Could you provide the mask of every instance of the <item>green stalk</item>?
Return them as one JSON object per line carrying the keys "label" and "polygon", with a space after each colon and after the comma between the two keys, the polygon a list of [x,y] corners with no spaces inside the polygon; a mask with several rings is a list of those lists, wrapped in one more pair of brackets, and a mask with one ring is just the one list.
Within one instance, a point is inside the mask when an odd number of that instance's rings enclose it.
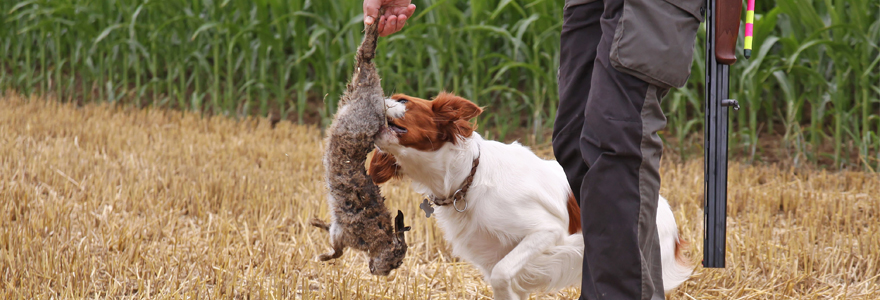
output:
{"label": "green stalk", "polygon": [[137,50],[132,46],[130,50],[129,56],[132,60],[134,65],[135,92],[134,98],[135,104],[139,109],[141,106],[141,102],[139,98],[141,95],[142,88],[141,87],[141,76],[142,72],[141,71],[140,60],[138,57]]}
{"label": "green stalk", "polygon": [[121,72],[122,82],[119,93],[119,100],[125,101],[125,97],[127,97],[129,93],[128,91],[129,87],[129,75],[130,71],[129,68],[131,67],[132,63],[131,53],[123,50],[121,56],[124,61]]}
{"label": "green stalk", "polygon": [[[48,71],[48,66],[46,50],[47,47],[41,45],[40,50],[41,76],[42,84],[42,90],[38,92],[45,94],[49,92]],[[41,29],[42,36],[42,40],[49,40],[45,29]]]}
{"label": "green stalk", "polygon": [[259,75],[259,81],[263,87],[259,89],[260,106],[259,108],[261,116],[266,116],[268,112],[268,93],[266,85],[267,79],[267,69],[268,59],[265,57],[269,57],[268,48],[267,51],[262,53],[266,53],[264,58],[260,60]]}
{"label": "green stalk", "polygon": [[98,54],[97,73],[98,78],[97,82],[98,88],[98,99],[105,100],[104,96],[105,96],[103,87],[104,81],[105,68],[104,66],[105,54],[99,52]]}
{"label": "green stalk", "polygon": [[61,70],[63,66],[61,56],[62,46],[60,40],[61,32],[60,27],[60,23],[56,21],[53,37],[55,48],[54,54],[55,54],[54,70],[56,90],[57,99],[64,101],[62,78],[61,80]]}
{"label": "green stalk", "polygon": [[[287,118],[286,102],[287,98],[287,93],[285,85],[286,83],[285,64],[278,63],[276,64],[277,80],[281,81],[275,84],[277,110],[283,120]],[[282,48],[278,48],[276,52],[276,62],[284,62],[286,57]],[[282,47],[283,44],[279,44],[279,47]]]}
{"label": "green stalk", "polygon": [[204,94],[201,89],[201,75],[200,77],[201,72],[199,72],[198,64],[194,65],[193,77],[195,88],[192,94],[192,110],[199,112],[204,112],[203,107]]}
{"label": "green stalk", "polygon": [[225,72],[226,80],[226,95],[224,95],[224,106],[223,110],[224,114],[229,115],[229,113],[235,110],[233,100],[234,88],[233,79],[234,75],[232,53],[234,49],[235,42],[234,38],[230,39],[229,30],[226,33],[226,40],[229,44],[227,53],[226,54],[226,74]]}
{"label": "green stalk", "polygon": [[[151,77],[153,77],[149,81],[152,86],[153,101],[154,105],[158,100],[160,87],[159,86],[159,81],[157,61],[158,59],[156,52],[157,52],[155,40],[150,41],[150,56],[151,56],[149,65]],[[170,85],[167,85],[167,92],[165,98],[170,97]],[[166,70],[167,76],[171,76],[170,70]]]}
{"label": "green stalk", "polygon": [[[186,103],[186,95],[187,79],[185,66],[185,62],[180,62],[178,66],[178,78],[179,88],[177,97],[178,99],[178,105],[181,109],[185,109],[189,106]],[[194,106],[189,108],[192,110],[195,110]],[[169,84],[170,87],[170,81]]]}
{"label": "green stalk", "polygon": [[219,32],[214,35],[213,52],[213,68],[212,93],[211,97],[212,101],[212,105],[211,109],[213,109],[215,114],[221,111],[220,100],[220,65],[221,61],[220,56],[220,45]]}
{"label": "green stalk", "polygon": [[252,66],[255,66],[257,60],[257,56],[259,52],[257,49],[246,48],[253,54],[245,57],[250,57],[250,62],[246,64],[245,69],[244,67],[245,73],[244,81],[246,85],[244,93],[244,98],[245,104],[241,113],[244,115],[250,114],[252,97],[252,90],[251,88],[253,84],[253,71]]}
{"label": "green stalk", "polygon": [[[33,77],[34,69],[30,68],[33,66],[31,56],[31,48],[33,41],[28,38],[24,38],[26,47],[25,52],[25,65],[21,68],[24,68],[24,72],[26,73],[26,81],[24,87],[25,95],[30,96],[32,92],[33,81]],[[25,33],[24,36],[29,36],[30,34]]]}
{"label": "green stalk", "polygon": [[[833,132],[834,146],[834,167],[840,167],[841,159],[842,137],[843,115],[844,105],[843,101],[844,93],[840,92],[840,88],[835,92],[834,109],[835,113],[833,118],[834,124]],[[843,78],[843,74],[838,70],[836,78]],[[839,85],[837,86],[841,87],[844,85]]]}
{"label": "green stalk", "polygon": [[297,113],[297,123],[302,125],[304,121],[303,118],[307,103],[306,78],[305,68],[297,68],[297,78],[299,78],[296,90],[297,92],[297,105],[296,109]]}
{"label": "green stalk", "polygon": [[81,44],[75,44],[77,48],[75,49],[70,49],[68,52],[69,57],[68,60],[69,79],[68,84],[65,88],[64,92],[67,96],[70,101],[76,101],[77,98],[75,85],[77,77],[81,77],[80,82],[80,88],[82,94],[88,92],[85,85],[87,73],[86,75],[85,72],[80,72],[79,76],[77,76],[77,68],[78,59],[77,55],[80,51],[79,46]]}

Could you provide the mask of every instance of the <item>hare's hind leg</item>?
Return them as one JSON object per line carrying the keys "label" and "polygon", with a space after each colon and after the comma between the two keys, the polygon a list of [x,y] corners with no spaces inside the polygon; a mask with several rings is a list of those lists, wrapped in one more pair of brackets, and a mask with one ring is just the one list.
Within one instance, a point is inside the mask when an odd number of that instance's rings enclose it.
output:
{"label": "hare's hind leg", "polygon": [[330,227],[331,226],[324,221],[316,218],[313,218],[310,222],[311,225],[322,229],[328,231],[329,231]]}
{"label": "hare's hind leg", "polygon": [[342,256],[345,246],[340,236],[341,234],[341,230],[339,230],[338,226],[333,226],[319,219],[315,219],[310,220],[310,224],[314,226],[325,230],[330,233],[330,240],[333,248],[333,252],[326,253],[319,255],[318,259],[321,261],[326,261],[338,258]]}
{"label": "hare's hind leg", "polygon": [[341,243],[334,243],[333,248],[333,252],[326,253],[319,255],[318,259],[321,261],[327,261],[333,259],[335,259],[341,257],[343,253],[344,247]]}

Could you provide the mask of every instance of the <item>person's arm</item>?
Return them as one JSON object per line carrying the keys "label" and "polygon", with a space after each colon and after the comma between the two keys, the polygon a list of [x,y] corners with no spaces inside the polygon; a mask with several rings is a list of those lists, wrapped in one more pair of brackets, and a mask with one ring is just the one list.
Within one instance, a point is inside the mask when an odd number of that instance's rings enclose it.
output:
{"label": "person's arm", "polygon": [[[413,4],[411,4],[411,0],[364,0],[363,6],[364,14],[364,25],[372,25],[378,17],[378,29],[380,36],[386,36],[401,30],[407,19],[411,17],[417,7]],[[380,8],[384,8],[385,12],[382,16],[378,16]]]}

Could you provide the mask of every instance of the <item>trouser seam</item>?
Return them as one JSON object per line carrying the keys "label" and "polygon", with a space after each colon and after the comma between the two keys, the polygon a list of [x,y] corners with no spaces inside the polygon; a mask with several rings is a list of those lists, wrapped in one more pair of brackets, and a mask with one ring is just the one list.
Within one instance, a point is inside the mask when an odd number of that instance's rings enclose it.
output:
{"label": "trouser seam", "polygon": [[[637,221],[638,219],[636,238],[641,236],[642,226],[639,225],[643,222],[641,217],[644,208],[643,201],[645,200],[644,189],[646,184],[644,181],[643,172],[646,166],[645,148],[646,132],[647,130],[645,116],[646,111],[645,106],[647,103],[649,95],[654,89],[653,85],[650,85],[646,91],[645,98],[640,109],[641,123],[640,147],[641,161],[638,174],[639,200],[640,200]],[[648,267],[644,258],[645,253],[642,253],[642,249],[639,249],[640,256],[641,282],[641,299],[650,299],[651,294],[648,284],[651,280],[647,273],[649,272]],[[641,244],[642,240],[638,242]]]}

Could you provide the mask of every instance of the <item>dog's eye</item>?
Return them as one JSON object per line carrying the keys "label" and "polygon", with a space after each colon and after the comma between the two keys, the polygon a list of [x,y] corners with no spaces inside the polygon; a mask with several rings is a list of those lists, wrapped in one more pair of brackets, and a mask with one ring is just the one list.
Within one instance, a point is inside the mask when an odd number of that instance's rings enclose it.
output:
{"label": "dog's eye", "polygon": [[405,103],[409,102],[409,100],[404,98],[399,99],[397,101],[401,104],[407,104]]}

